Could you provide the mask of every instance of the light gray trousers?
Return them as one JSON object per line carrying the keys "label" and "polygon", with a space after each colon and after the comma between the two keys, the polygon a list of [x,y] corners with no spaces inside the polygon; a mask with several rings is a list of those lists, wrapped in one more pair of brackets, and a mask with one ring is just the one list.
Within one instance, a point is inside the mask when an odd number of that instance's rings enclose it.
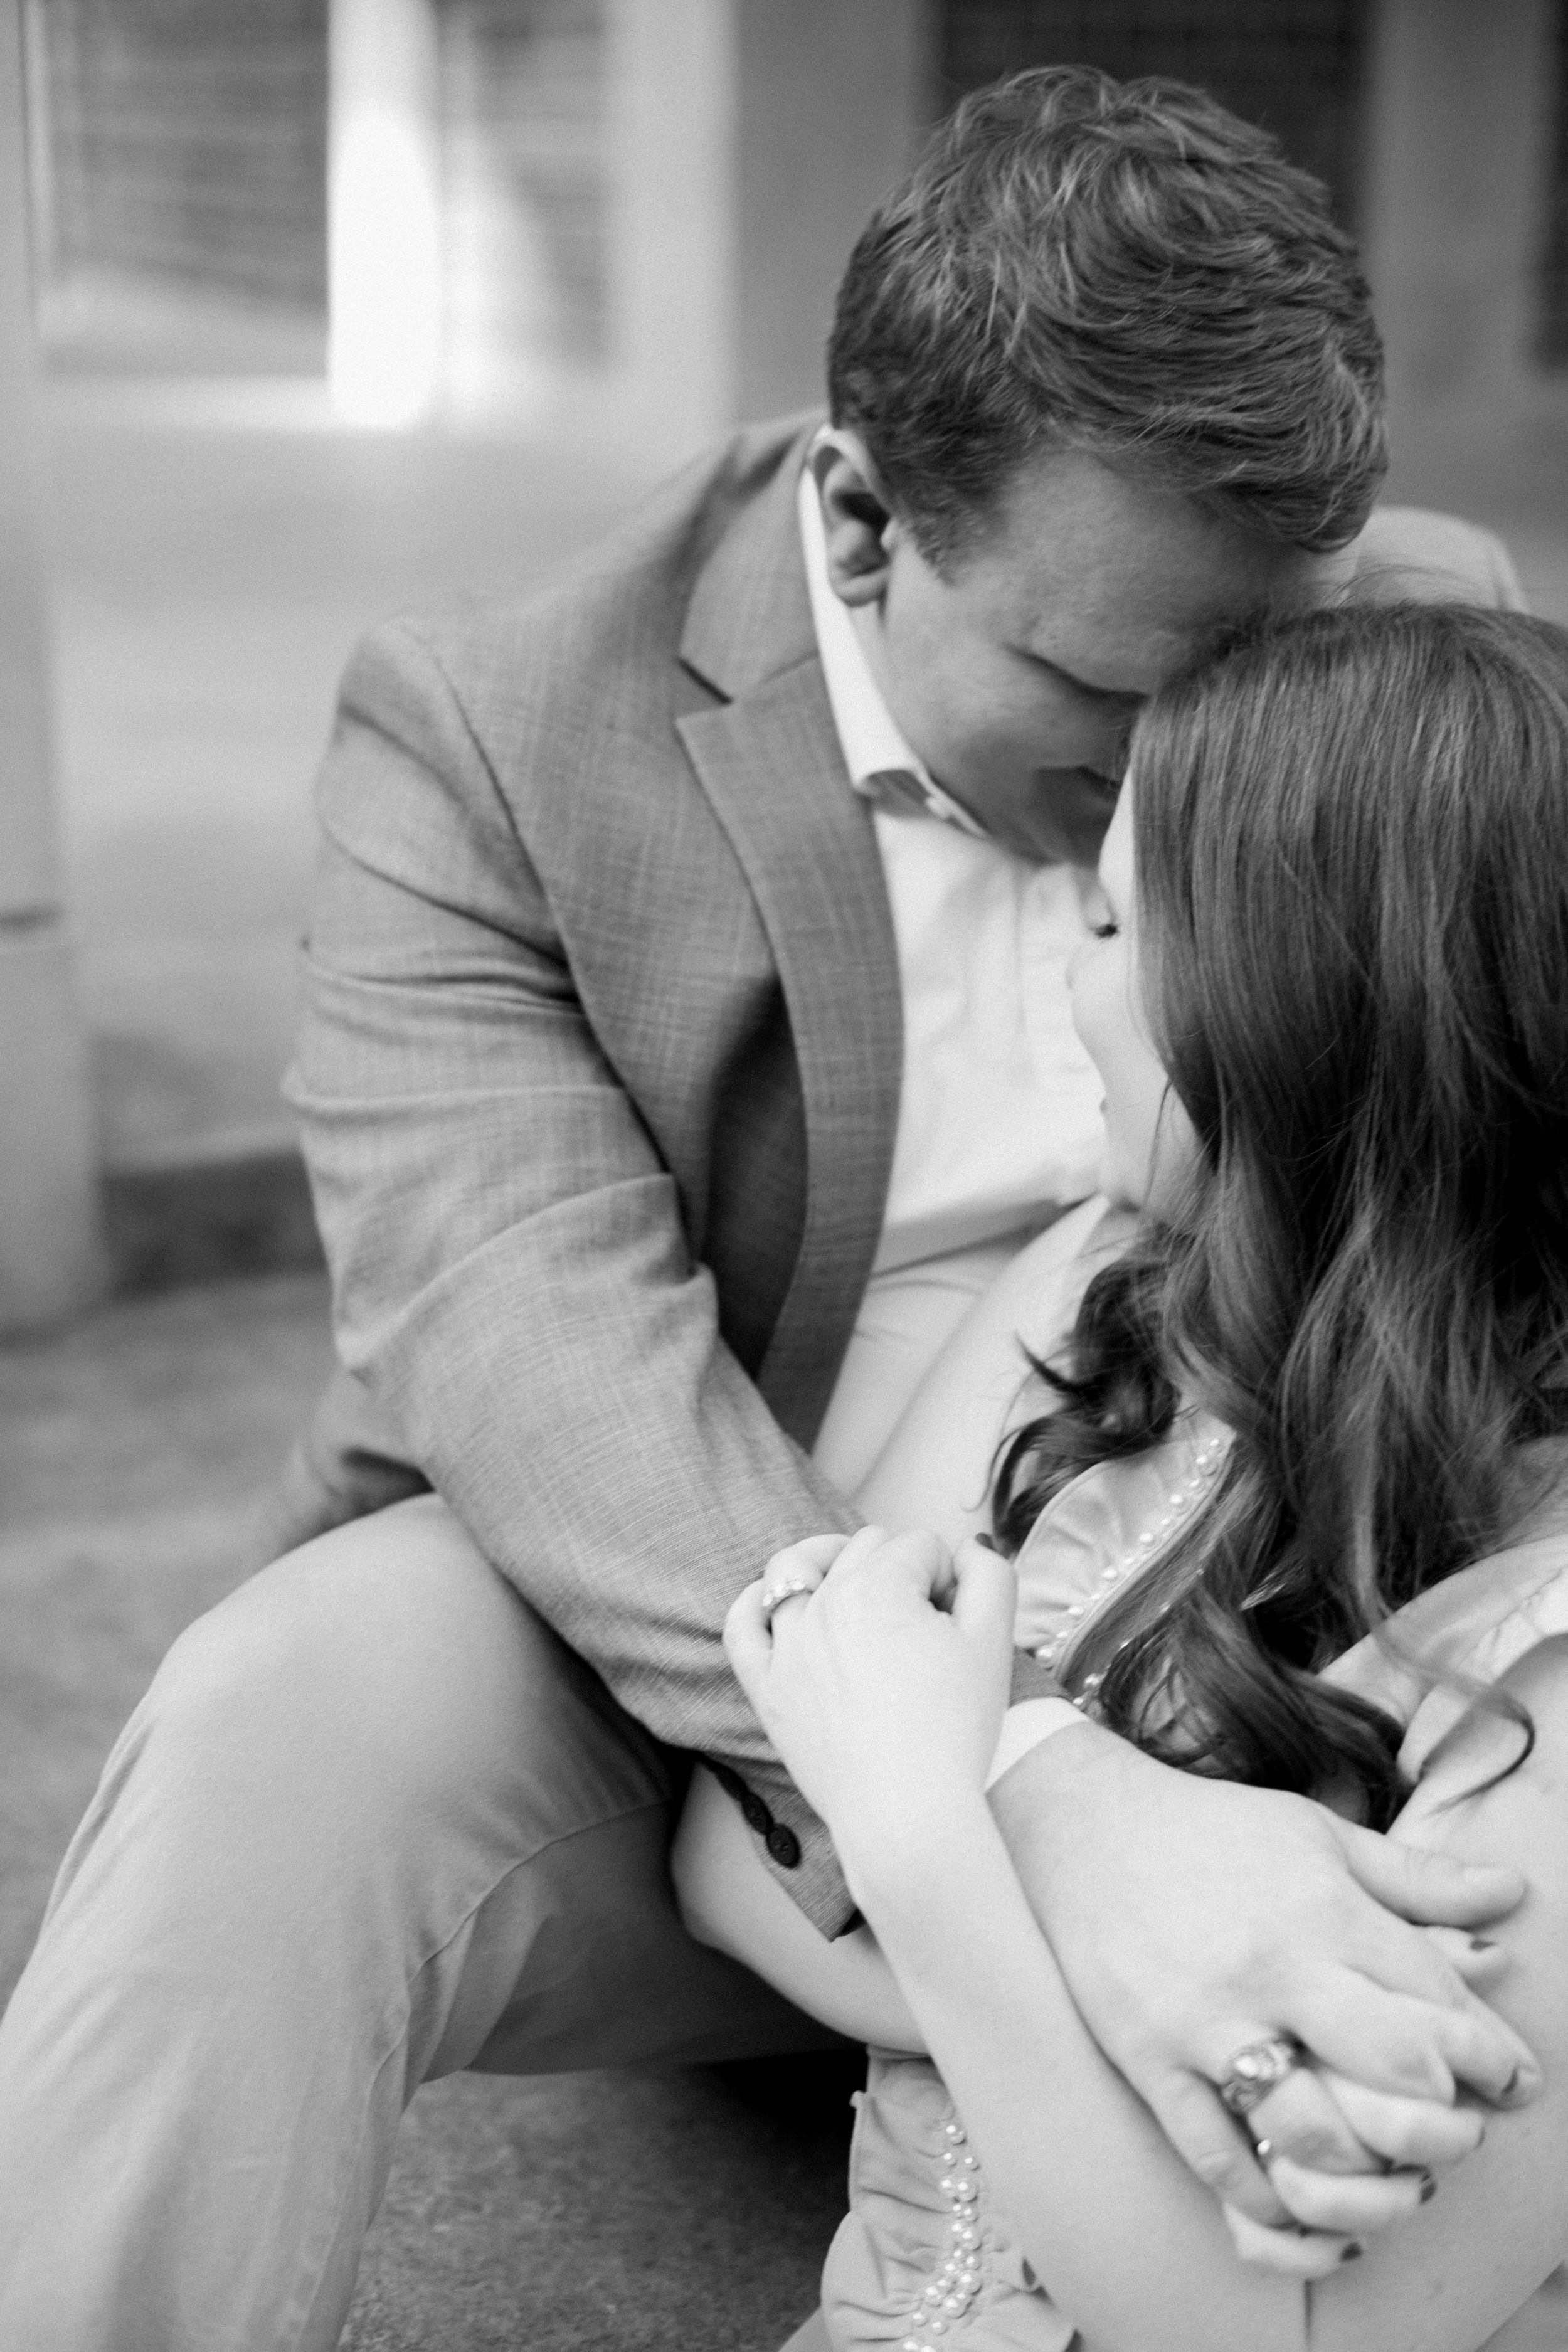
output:
{"label": "light gray trousers", "polygon": [[832,2044],[831,2038],[736,1965],[694,1944],[679,1927],[665,1867],[684,1768],[637,1727],[479,1555],[441,1504],[428,1496],[335,1530],[260,1573],[181,1636],[118,1743],[61,1869],[37,1946],[0,2027],[0,2346],[50,2352],[329,2352],[347,2315],[363,2238],[384,2189],[400,2113],[421,2082],[462,2067],[524,2074],[637,2062],[684,2063]]}

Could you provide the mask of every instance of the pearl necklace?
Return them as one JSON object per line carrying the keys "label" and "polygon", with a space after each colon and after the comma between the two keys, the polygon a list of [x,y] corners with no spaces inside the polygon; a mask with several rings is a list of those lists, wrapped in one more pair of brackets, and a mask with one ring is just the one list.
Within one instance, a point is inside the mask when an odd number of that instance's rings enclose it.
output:
{"label": "pearl necklace", "polygon": [[980,2255],[981,2232],[978,2224],[978,2159],[966,2148],[966,2132],[955,2119],[943,2125],[944,2148],[939,2160],[946,2168],[938,2185],[951,2202],[952,2249],[923,2292],[911,2317],[911,2332],[902,2342],[899,2352],[940,2352],[936,2340],[946,2335],[954,2322],[964,2317],[981,2287]]}
{"label": "pearl necklace", "polygon": [[[1163,1517],[1142,1530],[1126,1552],[1100,1571],[1100,1589],[1087,1599],[1069,1603],[1065,1613],[1068,1622],[1057,1634],[1034,1650],[1037,1661],[1056,1670],[1085,1625],[1112,1596],[1117,1586],[1130,1575],[1142,1571],[1179,1526],[1193,1515],[1210,1489],[1231,1442],[1231,1432],[1223,1429],[1205,1441],[1194,1456],[1191,1475],[1168,1494]],[[1091,1702],[1104,1678],[1103,1671],[1088,1677],[1071,1703],[1082,1711]]]}

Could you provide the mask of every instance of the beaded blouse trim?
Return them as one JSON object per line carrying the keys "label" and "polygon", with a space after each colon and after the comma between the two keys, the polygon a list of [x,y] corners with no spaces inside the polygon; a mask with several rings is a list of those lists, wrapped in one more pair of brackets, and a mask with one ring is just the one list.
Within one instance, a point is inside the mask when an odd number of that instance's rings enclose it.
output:
{"label": "beaded blouse trim", "polygon": [[982,2286],[982,2231],[979,2210],[979,2161],[966,2145],[968,2136],[953,2112],[942,2127],[940,2191],[950,2203],[952,2248],[924,2287],[910,2316],[910,2332],[903,2340],[899,2352],[940,2352],[938,2340],[968,2315]]}
{"label": "beaded blouse trim", "polygon": [[[1079,1475],[1045,1507],[1018,1556],[1019,1598],[1016,1642],[1060,1678],[1066,1677],[1079,1641],[1094,1619],[1125,1583],[1152,1569],[1212,1493],[1232,1443],[1232,1433],[1214,1416],[1194,1407],[1181,1414],[1171,1435],[1160,1445],[1127,1460],[1099,1463]],[[1091,1704],[1103,1675],[1088,1676],[1073,1701],[1081,1707]]]}

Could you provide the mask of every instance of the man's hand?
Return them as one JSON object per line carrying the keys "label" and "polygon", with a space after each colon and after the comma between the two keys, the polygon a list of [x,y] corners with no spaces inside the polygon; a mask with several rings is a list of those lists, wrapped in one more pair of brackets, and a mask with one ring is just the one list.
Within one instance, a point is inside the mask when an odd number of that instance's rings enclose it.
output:
{"label": "man's hand", "polygon": [[[1461,2083],[1489,2101],[1516,2104],[1533,2095],[1541,2072],[1527,2047],[1471,1990],[1436,1937],[1411,1921],[1468,1928],[1513,1909],[1523,1897],[1520,1875],[1394,1844],[1300,1798],[1198,1779],[1161,1766],[1098,1726],[1083,1725],[1042,1742],[992,1790],[992,1804],[1027,1895],[1090,2032],[1152,2111],[1188,2167],[1226,2202],[1266,2225],[1289,2218],[1258,2164],[1247,2135],[1221,2105],[1215,2088],[1237,2051],[1280,2032],[1295,2034],[1325,2064],[1407,2114],[1411,2102],[1451,2103]],[[1311,2167],[1317,2116],[1308,2076],[1294,2076],[1293,2113],[1268,2126],[1275,2150]],[[1407,2163],[1405,2149],[1379,2151]]]}

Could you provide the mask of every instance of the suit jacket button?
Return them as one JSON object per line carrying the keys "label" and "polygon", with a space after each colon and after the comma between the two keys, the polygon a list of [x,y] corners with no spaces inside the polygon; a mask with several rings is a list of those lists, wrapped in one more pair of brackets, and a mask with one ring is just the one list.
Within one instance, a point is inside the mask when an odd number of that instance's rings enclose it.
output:
{"label": "suit jacket button", "polygon": [[710,1770],[721,1788],[734,1800],[738,1801],[744,1795],[744,1786],[738,1773],[727,1765],[713,1759],[704,1759]]}
{"label": "suit jacket button", "polygon": [[774,1823],[768,1832],[765,1842],[767,1851],[774,1862],[784,1869],[793,1869],[798,1864],[801,1855],[799,1842],[795,1833],[784,1824]]}
{"label": "suit jacket button", "polygon": [[749,1790],[743,1792],[740,1801],[744,1818],[752,1830],[765,1837],[772,1830],[773,1825],[771,1811],[764,1802]]}

